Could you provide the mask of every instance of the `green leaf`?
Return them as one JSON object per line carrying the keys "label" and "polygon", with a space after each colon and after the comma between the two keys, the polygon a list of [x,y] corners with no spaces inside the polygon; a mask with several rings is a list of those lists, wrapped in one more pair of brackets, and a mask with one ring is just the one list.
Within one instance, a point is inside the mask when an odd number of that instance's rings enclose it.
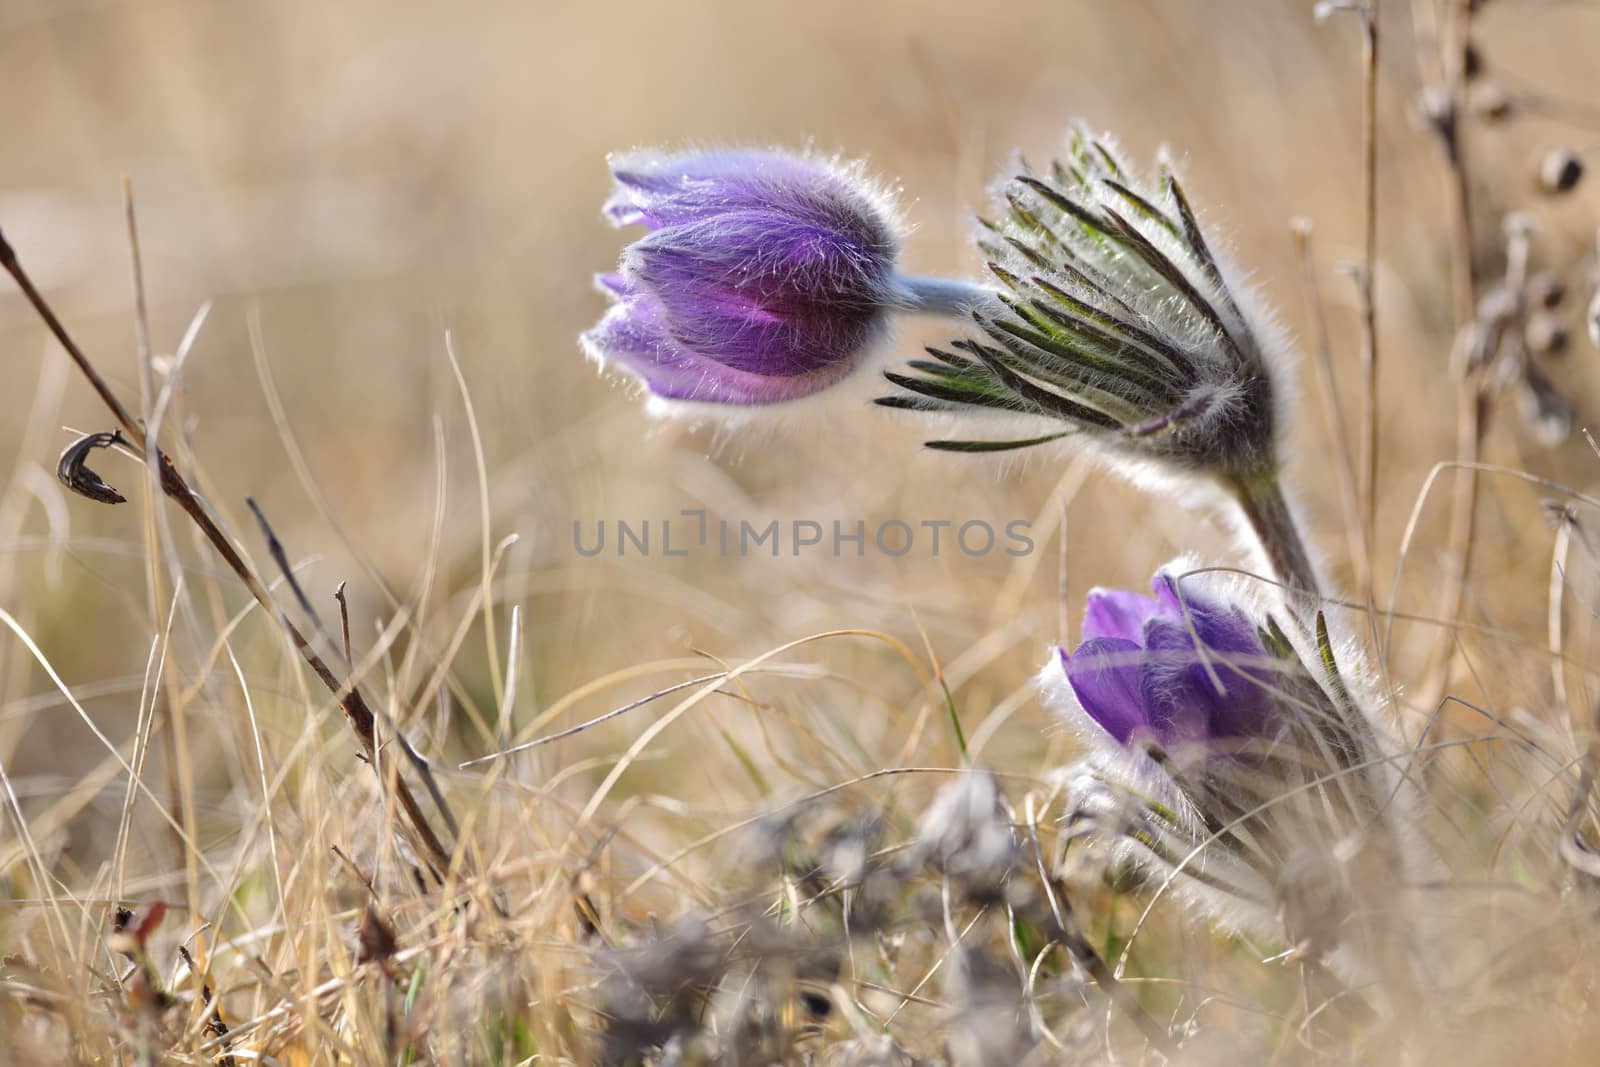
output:
{"label": "green leaf", "polygon": [[1107,208],[1105,212],[1107,220],[1125,242],[1151,270],[1186,301],[1213,327],[1219,338],[1233,348],[1236,354],[1243,356],[1211,303],[1202,296],[1182,270],[1130,223],[1113,209]]}
{"label": "green leaf", "polygon": [[1125,183],[1127,179],[1123,168],[1112,152],[1101,142],[1097,140],[1090,141],[1093,150],[1102,168],[1118,180]]}
{"label": "green leaf", "polygon": [[1195,215],[1175,176],[1169,174],[1166,180],[1166,189],[1178,212],[1183,228],[1185,242],[1205,272],[1207,277],[1227,302],[1230,313],[1236,318],[1242,317],[1217,263],[1201,230]]}
{"label": "green leaf", "polygon": [[1334,696],[1343,709],[1353,706],[1352,698],[1343,680],[1337,663],[1324,613],[1318,610],[1316,617],[1316,640],[1319,656],[1330,686],[1334,691]]}
{"label": "green leaf", "polygon": [[924,442],[924,446],[933,450],[962,453],[992,453],[1016,450],[1051,442],[1071,435],[1075,431],[1067,430],[1027,439],[1000,441],[932,440]]}
{"label": "green leaf", "polygon": [[1178,223],[1169,217],[1155,205],[1141,195],[1122,183],[1114,180],[1103,179],[1101,184],[1113,192],[1127,204],[1137,214],[1160,226],[1181,243],[1185,240]]}
{"label": "green leaf", "polygon": [[1129,380],[1140,384],[1165,403],[1175,403],[1178,397],[1177,389],[1183,382],[1175,376],[1176,368],[1165,362],[1149,359],[1134,362],[1125,357],[1125,353],[1141,353],[1141,349],[1125,344],[1096,326],[1037,299],[1027,301],[1029,306],[1069,333],[1075,342],[1081,356],[1101,368],[1112,367]]}
{"label": "green leaf", "polygon": [[[1006,319],[994,319],[984,328],[1006,351],[993,354],[1012,369],[1071,392],[1085,404],[1104,412],[1118,428],[1127,423],[1140,421],[1167,408],[1168,403],[1139,382],[1130,380],[1115,368],[1086,356],[1068,340],[1058,340]],[[1123,392],[1113,392],[1106,387],[1113,384],[1123,387]],[[971,352],[970,344],[960,343],[955,346]]]}
{"label": "green leaf", "polygon": [[1076,222],[1089,238],[1102,242],[1111,236],[1106,230],[1104,221],[1083,206],[1048,184],[1030,176],[1018,176],[1017,180],[1038,194],[1048,203]]}
{"label": "green leaf", "polygon": [[931,346],[925,346],[924,351],[939,361],[952,367],[977,373],[981,372],[981,365],[975,363],[966,357],[957,355]]}
{"label": "green leaf", "polygon": [[996,385],[981,385],[952,377],[935,380],[923,379],[885,371],[885,378],[899,387],[917,395],[954,404],[1016,409],[1019,405]]}
{"label": "green leaf", "polygon": [[936,400],[925,396],[899,394],[874,398],[874,404],[887,408],[928,413],[948,413],[961,411],[970,406],[959,402]]}
{"label": "green leaf", "polygon": [[[1170,371],[1175,383],[1185,382],[1193,378],[1193,368],[1185,355],[1135,324],[1125,321],[1082,300],[1042,276],[1034,276],[1029,279],[1035,286],[1068,309],[1077,317],[1093,325],[1109,341],[1135,348]],[[1088,283],[1091,292],[1098,294],[1100,290],[1084,276],[1079,284]],[[1064,263],[1063,268],[1073,274],[1078,273]]]}
{"label": "green leaf", "polygon": [[1030,209],[1014,191],[1007,190],[1005,197],[1013,217],[1019,225],[1039,235],[1049,245],[1059,249],[1064,244],[1051,228]]}
{"label": "green leaf", "polygon": [[[969,352],[983,362],[1007,388],[1042,413],[1055,415],[1075,422],[1108,429],[1118,429],[1123,423],[1110,415],[1071,398],[1049,391],[1026,379],[1007,363],[1004,352],[975,342],[965,340],[954,343],[956,347]],[[986,321],[979,317],[980,326]]]}

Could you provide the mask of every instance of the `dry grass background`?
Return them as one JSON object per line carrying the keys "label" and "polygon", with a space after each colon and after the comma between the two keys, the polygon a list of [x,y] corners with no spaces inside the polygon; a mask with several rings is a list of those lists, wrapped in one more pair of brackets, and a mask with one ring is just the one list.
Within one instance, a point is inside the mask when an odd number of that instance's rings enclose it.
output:
{"label": "dry grass background", "polygon": [[[826,629],[878,630],[941,662],[981,761],[1034,782],[1071,753],[1029,691],[1030,677],[1091,584],[1142,586],[1155,565],[1183,549],[1230,560],[1227,538],[1206,519],[1052,459],[1000,462],[922,452],[917,425],[849,404],[820,423],[731,438],[645,420],[633,398],[598,379],[574,341],[602,310],[590,283],[622,243],[599,218],[610,149],[691,142],[803,144],[863,157],[902,187],[913,270],[973,274],[980,265],[966,238],[986,181],[1013,148],[1044,157],[1072,114],[1114,131],[1141,160],[1166,142],[1184,159],[1188,186],[1299,338],[1310,337],[1288,220],[1309,217],[1347,412],[1356,412],[1356,305],[1336,266],[1360,258],[1359,45],[1353,23],[1318,26],[1300,0],[1030,4],[994,12],[952,3],[232,4],[0,0],[0,224],[82,344],[125,397],[139,392],[120,175],[135,188],[155,351],[169,354],[203,301],[213,305],[184,368],[173,432],[198,459],[202,491],[268,570],[244,497],[263,504],[319,606],[347,579],[358,659],[404,604],[408,621],[369,682],[446,766],[496,747],[468,709],[495,723],[514,605],[521,625],[510,734],[586,683],[650,664],[577,700],[549,725],[566,725],[696,672],[702,653],[734,663]],[[128,828],[127,778],[17,639],[0,643],[0,758],[56,882],[37,885],[9,815],[0,831],[0,952],[58,951],[115,969],[97,942],[113,898],[173,901],[166,935],[200,935],[234,1021],[259,1015],[350,969],[357,886],[330,846],[388,870],[380,801],[343,728],[259,612],[232,632],[237,667],[214,655],[219,622],[245,602],[208,553],[175,523],[185,602],[168,631],[172,573],[148,580],[150,504],[133,463],[105,457],[99,469],[135,501],[115,510],[64,495],[47,473],[72,434],[107,422],[16,292],[0,286],[0,599],[126,759],[150,749]],[[571,900],[530,905],[615,825],[627,845],[595,850],[606,887],[625,884],[662,856],[774,804],[886,766],[955,767],[952,737],[905,659],[879,640],[837,637],[784,657],[817,677],[749,679],[746,700],[711,697],[660,734],[594,812],[590,831],[566,835],[619,756],[670,700],[540,751],[478,804],[479,862],[523,890],[555,959]],[[1391,2],[1383,29],[1379,573],[1388,581],[1409,512],[1430,466],[1452,454],[1455,421],[1443,176],[1435,147],[1407,116],[1418,84],[1406,5]],[[1040,550],[1030,558],[580,559],[571,546],[572,521],[672,516],[694,506],[731,519],[1032,519]],[[1536,491],[1488,478],[1465,617],[1481,626],[1451,690],[1488,709],[1525,708],[1560,724],[1542,655],[1551,534]],[[1596,135],[1534,115],[1474,131],[1471,150],[1485,270],[1496,271],[1499,215],[1523,207],[1542,219],[1534,262],[1588,282],[1595,183],[1556,203],[1536,199],[1527,175],[1539,149]],[[1479,44],[1502,84],[1593,103],[1600,7],[1501,0],[1484,10]],[[1307,365],[1289,470],[1336,579],[1351,576],[1330,444]],[[716,841],[624,897],[596,896],[618,929],[710,901],[730,842]],[[1504,404],[1485,456],[1583,489],[1600,463],[1578,436],[1554,450],[1536,445]],[[365,1056],[354,998],[325,1019],[256,1031],[275,1055]],[[1398,587],[1400,611],[1435,608],[1447,497],[1441,491],[1426,509]],[[1584,418],[1592,407],[1595,354],[1579,340],[1554,373]],[[932,775],[861,786],[862,803],[892,801],[913,816],[939,782]],[[466,619],[448,715],[416,697]],[[494,633],[474,616],[486,548],[517,534],[493,578]],[[1392,663],[1399,678],[1416,676],[1434,629],[1400,626]],[[556,978],[527,977],[552,1014],[540,1039],[564,1033]],[[156,634],[168,636],[160,685],[145,682]],[[85,899],[50,928],[42,897]],[[194,835],[181,859],[158,802]],[[451,331],[483,454],[450,363]],[[911,355],[923,338],[911,324],[889,355]],[[471,777],[449,775],[454,796],[485,796]],[[1064,605],[1058,524],[1068,514]],[[141,714],[158,691],[153,732]]]}

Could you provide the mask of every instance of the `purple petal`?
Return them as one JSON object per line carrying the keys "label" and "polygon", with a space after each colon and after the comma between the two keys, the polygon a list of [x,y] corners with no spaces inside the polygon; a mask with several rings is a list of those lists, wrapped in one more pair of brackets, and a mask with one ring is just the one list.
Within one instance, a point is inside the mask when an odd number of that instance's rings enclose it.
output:
{"label": "purple petal", "polygon": [[682,155],[632,153],[614,158],[611,164],[617,188],[604,211],[618,225],[642,224],[652,229],[701,221],[731,212],[747,210],[769,210],[851,238],[892,259],[896,242],[879,206],[873,201],[863,181],[833,165],[786,153],[738,150]]}
{"label": "purple petal", "polygon": [[1182,618],[1185,603],[1194,601],[1193,583],[1186,584],[1180,596],[1177,576],[1164,568],[1153,576],[1151,585],[1163,614],[1171,618]]}
{"label": "purple petal", "polygon": [[604,210],[618,225],[642,224],[652,228],[696,221],[726,210],[767,206],[784,190],[824,184],[832,180],[829,170],[798,157],[777,153],[736,151],[677,155],[648,152],[630,153],[612,158],[610,166],[617,187]]}
{"label": "purple petal", "polygon": [[1070,684],[1085,712],[1119,743],[1126,744],[1136,731],[1150,725],[1139,692],[1142,650],[1135,642],[1115,637],[1097,637],[1082,643],[1070,657],[1062,649],[1063,665]]}
{"label": "purple petal", "polygon": [[581,340],[588,354],[604,366],[618,368],[643,382],[652,394],[667,399],[745,405],[773,404],[797,399],[826,388],[851,368],[844,366],[809,375],[774,377],[748,373],[677,344],[668,333],[660,307],[649,296],[635,296],[613,306],[596,327],[583,334]]}
{"label": "purple petal", "polygon": [[1265,652],[1255,626],[1243,612],[1234,607],[1217,603],[1190,583],[1183,586],[1180,594],[1178,583],[1168,571],[1158,573],[1153,583],[1163,606],[1163,614],[1191,630],[1205,646],[1220,653],[1234,653],[1248,657],[1265,657]]}
{"label": "purple petal", "polygon": [[1162,607],[1157,600],[1131,591],[1100,588],[1091,589],[1087,599],[1083,625],[1083,637],[1087,639],[1110,637],[1136,642],[1141,640],[1145,622]]}
{"label": "purple petal", "polygon": [[1140,699],[1159,738],[1169,747],[1186,742],[1202,742],[1210,736],[1214,710],[1226,698],[1217,692],[1195,644],[1181,623],[1157,617],[1146,628],[1145,654],[1139,680]]}
{"label": "purple petal", "polygon": [[671,194],[687,188],[700,190],[708,198],[720,195],[734,197],[764,188],[800,185],[828,179],[833,172],[825,165],[788,152],[740,149],[700,152],[674,153],[646,150],[614,154],[607,162],[618,185],[646,195]]}
{"label": "purple petal", "polygon": [[687,277],[747,291],[769,304],[873,308],[889,299],[891,264],[880,252],[844,233],[771,210],[741,210],[722,213],[713,218],[657,230],[631,245],[625,258],[624,273],[636,273],[645,284],[664,289]]}
{"label": "purple petal", "polygon": [[1203,740],[1209,737],[1250,737],[1262,733],[1268,720],[1271,704],[1268,686],[1271,677],[1265,665],[1265,652],[1243,613],[1189,599],[1187,619],[1154,618],[1145,629],[1146,658],[1140,680],[1140,693],[1146,709],[1160,732],[1176,740]]}
{"label": "purple petal", "polygon": [[637,288],[630,284],[621,274],[608,274],[602,273],[594,276],[596,287],[601,293],[613,299],[630,297],[635,294]]}
{"label": "purple petal", "polygon": [[879,324],[887,281],[881,267],[848,241],[767,213],[743,212],[658,231],[631,246],[623,264],[627,281],[652,292],[665,310],[668,331],[679,344],[747,372],[780,376],[808,375],[851,361],[871,340]]}
{"label": "purple petal", "polygon": [[652,231],[625,251],[621,273],[599,279],[602,290],[622,303],[583,339],[592,356],[625,366],[658,395],[730,403],[769,403],[812,393],[848,375],[880,329],[897,297],[892,275],[897,246],[891,223],[873,190],[853,170],[799,156],[772,152],[726,151],[679,155],[639,153],[612,160],[616,189],[605,210],[618,223],[642,223]]}

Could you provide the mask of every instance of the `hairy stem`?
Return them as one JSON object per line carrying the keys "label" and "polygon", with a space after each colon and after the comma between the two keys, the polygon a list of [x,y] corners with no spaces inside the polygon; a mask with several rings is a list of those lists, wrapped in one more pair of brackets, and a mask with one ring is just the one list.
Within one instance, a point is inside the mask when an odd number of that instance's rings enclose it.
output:
{"label": "hairy stem", "polygon": [[1271,474],[1232,481],[1224,486],[1238,505],[1246,522],[1276,577],[1288,588],[1291,602],[1297,610],[1312,606],[1320,591],[1317,573],[1276,474]]}
{"label": "hairy stem", "polygon": [[894,280],[900,308],[905,311],[927,314],[964,317],[972,311],[996,307],[995,295],[984,287],[952,279],[910,275],[899,275]]}

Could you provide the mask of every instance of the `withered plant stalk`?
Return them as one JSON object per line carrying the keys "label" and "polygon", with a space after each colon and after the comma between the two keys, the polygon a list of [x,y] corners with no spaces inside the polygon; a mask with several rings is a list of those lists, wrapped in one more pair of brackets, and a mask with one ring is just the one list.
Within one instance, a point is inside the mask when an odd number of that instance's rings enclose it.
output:
{"label": "withered plant stalk", "polygon": [[[381,782],[392,783],[396,800],[436,876],[442,879],[451,866],[451,853],[406,783],[397,773],[390,775],[380,769],[376,718],[355,680],[341,681],[303,634],[275,604],[263,583],[211,516],[202,501],[157,442],[147,439],[144,427],[130,412],[71,336],[24,269],[12,247],[0,231],[0,267],[4,267],[115,419],[134,451],[156,467],[154,474],[165,494],[176,502],[265,612],[281,626],[296,650],[338,703]],[[436,801],[440,800],[437,790],[430,787]],[[426,776],[425,764],[418,770]]]}

